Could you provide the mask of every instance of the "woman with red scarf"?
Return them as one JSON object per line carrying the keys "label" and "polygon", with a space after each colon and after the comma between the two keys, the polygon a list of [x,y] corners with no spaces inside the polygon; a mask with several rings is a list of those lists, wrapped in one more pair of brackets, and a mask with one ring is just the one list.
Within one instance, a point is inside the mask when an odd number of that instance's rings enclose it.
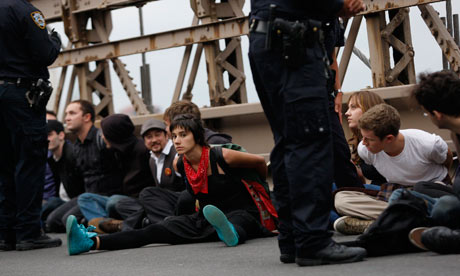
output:
{"label": "woman with red scarf", "polygon": [[195,118],[190,114],[176,116],[170,126],[174,145],[178,154],[174,163],[176,171],[180,172],[184,177],[187,189],[199,202],[200,210],[194,214],[168,217],[163,221],[138,230],[126,231],[102,236],[98,236],[82,225],[78,225],[75,217],[71,216],[67,219],[67,234],[69,255],[74,255],[93,250],[114,250],[135,248],[154,243],[182,244],[215,241],[220,239],[228,246],[235,246],[251,238],[271,236],[273,234],[261,225],[259,211],[244,184],[225,174],[221,167],[217,163],[217,159],[220,153],[229,168],[244,168],[255,169],[261,177],[266,178],[267,168],[263,157],[256,155],[219,147],[211,147],[205,142],[203,125],[200,120]]}

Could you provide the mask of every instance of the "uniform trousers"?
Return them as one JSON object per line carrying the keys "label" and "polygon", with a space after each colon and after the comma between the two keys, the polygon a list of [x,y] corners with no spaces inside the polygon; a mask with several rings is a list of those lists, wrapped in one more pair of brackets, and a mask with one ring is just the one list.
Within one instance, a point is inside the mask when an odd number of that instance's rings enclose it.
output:
{"label": "uniform trousers", "polygon": [[326,67],[323,61],[324,53],[317,42],[314,47],[307,50],[307,61],[297,69],[291,69],[285,65],[281,53],[274,50],[265,49],[265,34],[252,32],[250,36],[250,44],[249,55],[253,77],[259,98],[274,135],[275,145],[270,157],[273,175],[274,190],[279,218],[279,246],[282,254],[295,254],[299,257],[309,257],[332,242],[331,235],[327,230],[330,210],[332,206],[333,158],[333,143],[328,98],[326,87]]}
{"label": "uniform trousers", "polygon": [[28,88],[4,82],[0,87],[0,125],[2,129],[0,133],[0,240],[4,240],[9,243],[16,243],[20,241],[34,239],[39,236],[41,227],[40,214],[43,195],[45,168],[47,153],[47,138],[45,114],[45,109],[36,111],[30,107],[25,97]]}

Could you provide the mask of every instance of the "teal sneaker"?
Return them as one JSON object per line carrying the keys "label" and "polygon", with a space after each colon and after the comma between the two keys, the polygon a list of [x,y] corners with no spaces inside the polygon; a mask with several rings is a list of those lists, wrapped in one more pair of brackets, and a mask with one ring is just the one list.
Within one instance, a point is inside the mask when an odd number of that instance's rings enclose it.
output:
{"label": "teal sneaker", "polygon": [[203,214],[206,219],[215,229],[220,239],[228,246],[235,246],[239,243],[239,238],[238,234],[233,225],[233,224],[228,221],[225,215],[221,210],[216,207],[212,205],[206,205],[203,209]]}
{"label": "teal sneaker", "polygon": [[97,236],[97,233],[89,232],[95,229],[94,225],[87,228],[84,227],[84,225],[78,224],[75,216],[71,215],[67,218],[66,225],[67,241],[68,251],[69,255],[76,255],[84,252],[88,252],[94,243],[90,238]]}

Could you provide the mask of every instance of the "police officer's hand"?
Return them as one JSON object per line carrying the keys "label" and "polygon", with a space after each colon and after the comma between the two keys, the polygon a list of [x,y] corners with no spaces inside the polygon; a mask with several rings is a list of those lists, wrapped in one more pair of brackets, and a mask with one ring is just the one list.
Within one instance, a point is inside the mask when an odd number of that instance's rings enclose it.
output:
{"label": "police officer's hand", "polygon": [[50,35],[51,39],[59,43],[59,45],[62,45],[61,37],[60,36],[58,32],[57,32],[53,29],[52,31],[51,29]]}
{"label": "police officer's hand", "polygon": [[362,0],[344,0],[344,3],[342,9],[337,15],[340,17],[344,18],[348,18],[353,16],[360,12],[365,10],[365,5],[364,5]]}

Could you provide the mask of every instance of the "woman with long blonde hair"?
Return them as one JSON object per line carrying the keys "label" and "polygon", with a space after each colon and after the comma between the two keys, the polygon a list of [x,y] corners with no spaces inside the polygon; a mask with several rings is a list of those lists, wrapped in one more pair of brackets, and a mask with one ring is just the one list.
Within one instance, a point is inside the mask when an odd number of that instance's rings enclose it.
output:
{"label": "woman with long blonde hair", "polygon": [[373,167],[365,164],[360,158],[357,152],[358,144],[362,140],[362,136],[358,127],[358,122],[362,115],[369,109],[374,106],[385,102],[383,100],[378,94],[370,91],[364,90],[362,91],[356,92],[351,95],[348,101],[348,108],[345,114],[347,119],[348,125],[352,133],[352,137],[347,141],[350,147],[352,162],[357,166],[359,175],[367,178],[371,180],[375,180],[378,184],[385,180]]}

